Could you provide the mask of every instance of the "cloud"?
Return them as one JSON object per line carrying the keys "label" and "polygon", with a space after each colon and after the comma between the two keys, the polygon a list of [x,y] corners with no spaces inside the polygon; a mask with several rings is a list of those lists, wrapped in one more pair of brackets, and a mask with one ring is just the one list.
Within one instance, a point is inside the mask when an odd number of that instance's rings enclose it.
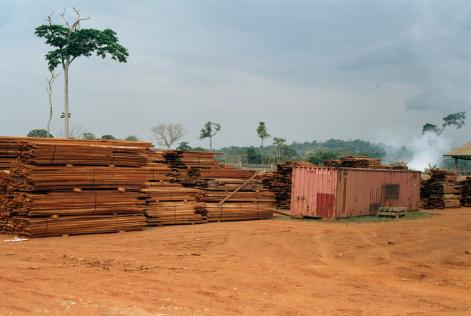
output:
{"label": "cloud", "polygon": [[[100,28],[110,27],[117,32],[121,42],[129,49],[130,57],[127,65],[94,58],[80,58],[72,65],[70,90],[72,121],[97,134],[111,133],[122,137],[133,133],[150,140],[150,127],[162,122],[182,122],[188,130],[187,141],[194,145],[202,145],[197,133],[205,120],[221,121],[223,128],[215,140],[217,145],[256,145],[258,141],[255,131],[257,121],[266,121],[271,134],[292,140],[305,141],[330,138],[363,138],[380,140],[378,129],[402,130],[405,134],[421,133],[419,127],[426,120],[435,121],[448,111],[469,109],[471,94],[467,86],[471,75],[471,13],[471,5],[466,1],[440,2],[418,1],[310,1],[304,0],[252,1],[95,1],[87,0],[79,2],[82,15],[93,17],[85,26]],[[0,134],[24,135],[29,129],[44,126],[47,120],[47,99],[44,83],[48,73],[43,57],[48,48],[33,35],[34,27],[43,22],[46,15],[73,6],[73,1],[58,0],[48,1],[47,5],[32,0],[6,1],[0,13],[0,37],[2,41],[0,72],[0,96],[2,111],[9,116],[0,120]],[[61,112],[62,84],[60,77],[56,84],[54,125],[59,130],[63,123],[57,115]],[[455,138],[461,142],[465,136]]]}

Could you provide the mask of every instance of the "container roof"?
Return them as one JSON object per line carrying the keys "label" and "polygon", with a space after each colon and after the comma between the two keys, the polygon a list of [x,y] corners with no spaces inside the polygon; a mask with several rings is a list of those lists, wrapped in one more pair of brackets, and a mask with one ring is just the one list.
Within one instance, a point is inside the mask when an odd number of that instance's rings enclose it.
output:
{"label": "container roof", "polygon": [[471,142],[469,142],[464,145],[444,155],[445,156],[449,156],[464,159],[471,159]]}

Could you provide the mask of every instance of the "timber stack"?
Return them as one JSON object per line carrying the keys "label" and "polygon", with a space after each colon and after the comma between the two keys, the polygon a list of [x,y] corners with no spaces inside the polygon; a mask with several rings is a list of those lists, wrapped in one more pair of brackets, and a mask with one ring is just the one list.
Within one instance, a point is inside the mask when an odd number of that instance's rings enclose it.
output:
{"label": "timber stack", "polygon": [[377,158],[373,158],[366,156],[347,156],[339,159],[333,160],[326,160],[324,163],[325,166],[331,167],[358,168],[377,168],[375,169],[383,168],[387,168],[381,164],[381,159]]}
{"label": "timber stack", "polygon": [[177,182],[189,188],[193,188],[198,189],[200,193],[197,197],[197,201],[202,203],[202,205],[206,211],[207,221],[228,221],[262,219],[270,218],[274,215],[272,209],[274,206],[274,195],[263,187],[261,180],[258,176],[255,171],[238,169],[228,165],[222,165],[216,159],[216,153],[208,152],[190,152],[169,151],[164,155],[167,163],[172,170],[172,174],[178,178]]}
{"label": "timber stack", "polygon": [[212,175],[202,177],[197,187],[203,191],[201,201],[203,201],[208,215],[208,221],[229,221],[244,220],[267,219],[273,216],[273,209],[275,202],[274,195],[263,187],[261,180],[254,171],[242,170],[228,167],[224,167],[224,178]]}
{"label": "timber stack", "polygon": [[467,207],[471,207],[471,177],[460,177],[458,180],[459,185],[460,189],[460,202],[461,206]]}
{"label": "timber stack", "polygon": [[276,171],[272,172],[264,173],[262,181],[264,187],[275,194],[276,204],[277,207],[283,209],[289,209],[291,202],[292,174],[293,167],[302,166],[311,167],[316,165],[305,161],[288,161],[277,165]]}
{"label": "timber stack", "polygon": [[149,172],[146,184],[142,191],[145,195],[146,203],[146,220],[148,226],[160,226],[165,225],[188,224],[203,223],[207,222],[207,213],[202,203],[197,201],[201,193],[198,189],[184,187],[181,183],[178,182],[181,172],[175,166],[182,167],[181,163],[167,164],[164,156],[168,153],[163,151],[152,151],[147,154],[148,161],[145,168]]}
{"label": "timber stack", "polygon": [[427,209],[428,207],[428,201],[429,197],[428,184],[431,178],[429,174],[427,173],[421,173],[420,188],[420,208],[423,209]]}
{"label": "timber stack", "polygon": [[145,184],[148,173],[145,168],[146,157],[142,154],[150,149],[151,143],[115,141],[89,141],[13,138],[0,138],[0,151],[7,147],[12,151],[7,154],[3,151],[0,161],[16,157],[14,162],[10,162],[10,170],[0,173],[0,193],[4,196],[0,203],[0,232],[33,237],[39,237],[140,230],[146,225],[144,214],[145,206],[141,191]]}
{"label": "timber stack", "polygon": [[430,178],[422,183],[421,194],[426,200],[424,204],[426,209],[434,209],[455,208],[460,207],[460,188],[457,182],[457,174],[451,171],[439,169],[431,169],[429,173]]}

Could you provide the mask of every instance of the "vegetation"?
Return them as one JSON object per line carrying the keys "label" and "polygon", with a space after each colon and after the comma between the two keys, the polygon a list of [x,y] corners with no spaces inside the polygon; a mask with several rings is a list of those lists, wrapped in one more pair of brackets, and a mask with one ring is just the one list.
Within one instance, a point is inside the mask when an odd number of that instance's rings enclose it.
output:
{"label": "vegetation", "polygon": [[184,136],[186,132],[182,124],[178,123],[170,123],[166,124],[160,124],[152,128],[152,133],[154,138],[160,146],[166,146],[169,150],[172,146],[174,144]]}
{"label": "vegetation", "polygon": [[124,139],[127,141],[138,141],[138,138],[136,136],[132,135],[128,136]]}
{"label": "vegetation", "polygon": [[[416,220],[436,216],[436,214],[430,212],[424,211],[416,211],[412,212],[408,212],[406,216],[401,217],[397,218],[387,217],[382,217],[377,215],[357,216],[345,218],[340,218],[333,221],[322,221],[322,223],[329,223],[333,224],[338,223],[346,223],[344,224],[353,223],[364,223],[364,224],[380,222],[392,222],[412,220]],[[273,218],[276,220],[300,221],[309,222],[321,222],[321,220],[316,218],[304,218],[300,219],[286,216],[277,216]]]}
{"label": "vegetation", "polygon": [[175,149],[182,151],[190,151],[191,149],[191,147],[188,142],[181,142],[180,144],[179,142],[179,146]]}
{"label": "vegetation", "polygon": [[[364,155],[372,157],[382,158],[386,158],[386,146],[361,140],[346,140],[330,139],[325,142],[314,141],[301,143],[295,142],[289,144],[282,138],[273,138],[275,144],[263,147],[241,147],[233,146],[219,149],[224,153],[223,159],[229,163],[239,164],[254,163],[259,163],[261,156],[266,157],[263,163],[276,163],[291,160],[306,160],[317,164],[321,164],[328,159],[334,159],[342,156],[353,155]],[[402,157],[411,152],[405,148],[392,148],[387,148],[389,152],[399,153],[395,157]]]}
{"label": "vegetation", "polygon": [[457,130],[458,129],[464,126],[466,117],[465,112],[456,112],[458,113],[453,113],[448,115],[442,119],[443,121],[442,125],[440,126],[434,124],[428,123],[425,124],[422,129],[422,134],[429,133],[433,133],[439,136],[444,132],[446,128],[450,126],[454,126]]}
{"label": "vegetation", "polygon": [[100,139],[105,140],[116,140],[116,139],[113,135],[107,134],[104,135],[100,137],[102,138]]}
{"label": "vegetation", "polygon": [[54,136],[52,134],[48,133],[48,131],[44,129],[32,129],[27,135],[27,137],[45,138],[54,138]]}
{"label": "vegetation", "polygon": [[209,138],[209,142],[210,146],[209,149],[212,150],[212,140],[215,135],[221,130],[221,124],[215,122],[209,121],[205,123],[200,132],[200,139],[204,139]]}
{"label": "vegetation", "polygon": [[[264,144],[264,140],[267,138],[271,137],[271,136],[268,132],[265,122],[259,122],[259,124],[256,131],[258,136],[261,140],[261,146],[260,146],[263,150]],[[263,163],[263,151],[261,151],[260,154],[260,158],[262,165]]]}
{"label": "vegetation", "polygon": [[339,152],[334,151],[322,150],[318,150],[311,152],[307,153],[306,157],[306,160],[314,164],[321,165],[327,160],[337,159],[341,156]]}
{"label": "vegetation", "polygon": [[73,21],[67,21],[65,14],[65,10],[60,16],[65,25],[53,23],[52,15],[47,18],[48,23],[39,26],[34,30],[37,37],[44,38],[46,43],[54,48],[45,55],[49,70],[52,72],[60,65],[62,66],[64,79],[64,112],[61,114],[64,119],[64,132],[66,138],[70,138],[69,121],[71,115],[69,111],[69,97],[68,90],[69,68],[73,61],[82,56],[89,57],[95,54],[100,57],[105,58],[108,54],[114,60],[121,62],[127,62],[128,53],[127,49],[119,44],[118,39],[115,32],[109,28],[102,31],[95,29],[81,29],[81,22],[90,18],[81,18],[79,11],[74,8],[75,17]]}
{"label": "vegetation", "polygon": [[97,138],[94,133],[88,132],[84,132],[81,137],[82,139],[87,140],[96,140]]}

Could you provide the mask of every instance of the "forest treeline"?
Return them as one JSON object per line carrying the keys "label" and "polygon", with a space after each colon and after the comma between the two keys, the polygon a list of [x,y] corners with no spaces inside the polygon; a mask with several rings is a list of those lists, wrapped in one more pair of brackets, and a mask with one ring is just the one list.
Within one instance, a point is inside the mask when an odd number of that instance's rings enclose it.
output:
{"label": "forest treeline", "polygon": [[384,145],[358,139],[352,140],[330,139],[324,142],[314,140],[310,142],[293,142],[289,145],[284,141],[263,147],[254,147],[256,146],[245,147],[233,146],[221,148],[219,151],[223,153],[223,159],[227,162],[231,163],[252,164],[259,164],[263,161],[266,163],[278,163],[289,160],[305,160],[317,164],[322,164],[325,160],[337,158],[350,155],[376,157],[384,159],[387,155],[387,153]]}

